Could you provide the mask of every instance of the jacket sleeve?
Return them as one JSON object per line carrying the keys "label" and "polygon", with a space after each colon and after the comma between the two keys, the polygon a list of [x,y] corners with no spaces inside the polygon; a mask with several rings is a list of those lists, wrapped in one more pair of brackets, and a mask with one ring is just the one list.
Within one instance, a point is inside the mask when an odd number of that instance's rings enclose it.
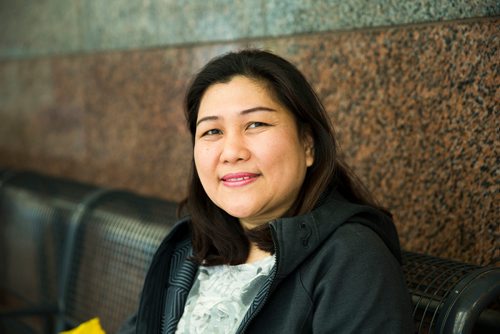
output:
{"label": "jacket sleeve", "polygon": [[410,298],[399,263],[378,235],[368,227],[355,223],[346,223],[337,230],[333,239],[331,266],[319,282],[313,295],[314,304],[313,327],[313,333],[414,333],[414,326],[411,314],[411,305]]}

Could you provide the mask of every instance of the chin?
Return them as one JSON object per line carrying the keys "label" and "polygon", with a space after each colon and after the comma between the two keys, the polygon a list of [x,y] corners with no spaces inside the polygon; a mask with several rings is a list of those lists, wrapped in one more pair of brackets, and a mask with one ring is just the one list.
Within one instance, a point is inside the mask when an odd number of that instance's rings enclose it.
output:
{"label": "chin", "polygon": [[232,210],[228,209],[230,210],[223,210],[226,212],[230,215],[236,218],[241,219],[246,219],[252,216],[248,213],[244,211],[238,210]]}
{"label": "chin", "polygon": [[225,212],[234,217],[240,219],[248,219],[252,217],[253,216],[253,212],[249,211],[248,208],[244,208],[226,207],[221,207]]}

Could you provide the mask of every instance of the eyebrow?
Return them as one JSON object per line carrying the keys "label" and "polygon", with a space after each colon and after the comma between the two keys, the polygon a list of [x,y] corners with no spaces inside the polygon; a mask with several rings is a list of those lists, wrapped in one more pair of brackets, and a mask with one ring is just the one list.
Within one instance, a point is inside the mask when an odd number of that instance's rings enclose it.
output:
{"label": "eyebrow", "polygon": [[[254,112],[265,111],[272,112],[276,112],[276,110],[271,108],[260,106],[256,106],[258,107],[248,108],[250,109],[245,109],[239,112],[240,115],[245,115]],[[219,116],[207,116],[202,118],[197,121],[196,126],[197,126],[202,122],[207,121],[216,120],[220,118]]]}

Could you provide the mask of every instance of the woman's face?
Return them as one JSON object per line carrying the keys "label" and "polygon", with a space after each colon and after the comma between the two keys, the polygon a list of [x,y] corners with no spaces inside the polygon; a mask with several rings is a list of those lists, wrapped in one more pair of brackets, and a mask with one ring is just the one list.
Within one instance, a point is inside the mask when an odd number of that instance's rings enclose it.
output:
{"label": "woman's face", "polygon": [[241,223],[249,229],[281,216],[291,207],[297,197],[305,177],[307,167],[313,164],[312,140],[310,135],[300,139],[294,115],[274,99],[267,90],[265,85],[255,80],[242,76],[236,76],[227,83],[220,83],[210,86],[203,96],[200,104],[195,135],[194,158],[197,171],[205,191],[214,203],[229,214],[240,219]]}

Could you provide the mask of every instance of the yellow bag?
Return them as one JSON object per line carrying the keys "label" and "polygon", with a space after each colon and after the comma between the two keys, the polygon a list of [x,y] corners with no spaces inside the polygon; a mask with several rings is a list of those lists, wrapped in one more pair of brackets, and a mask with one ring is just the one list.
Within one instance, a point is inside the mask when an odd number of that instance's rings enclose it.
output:
{"label": "yellow bag", "polygon": [[98,318],[94,318],[90,320],[81,324],[77,327],[71,330],[62,332],[59,334],[106,334],[104,330],[102,329]]}

